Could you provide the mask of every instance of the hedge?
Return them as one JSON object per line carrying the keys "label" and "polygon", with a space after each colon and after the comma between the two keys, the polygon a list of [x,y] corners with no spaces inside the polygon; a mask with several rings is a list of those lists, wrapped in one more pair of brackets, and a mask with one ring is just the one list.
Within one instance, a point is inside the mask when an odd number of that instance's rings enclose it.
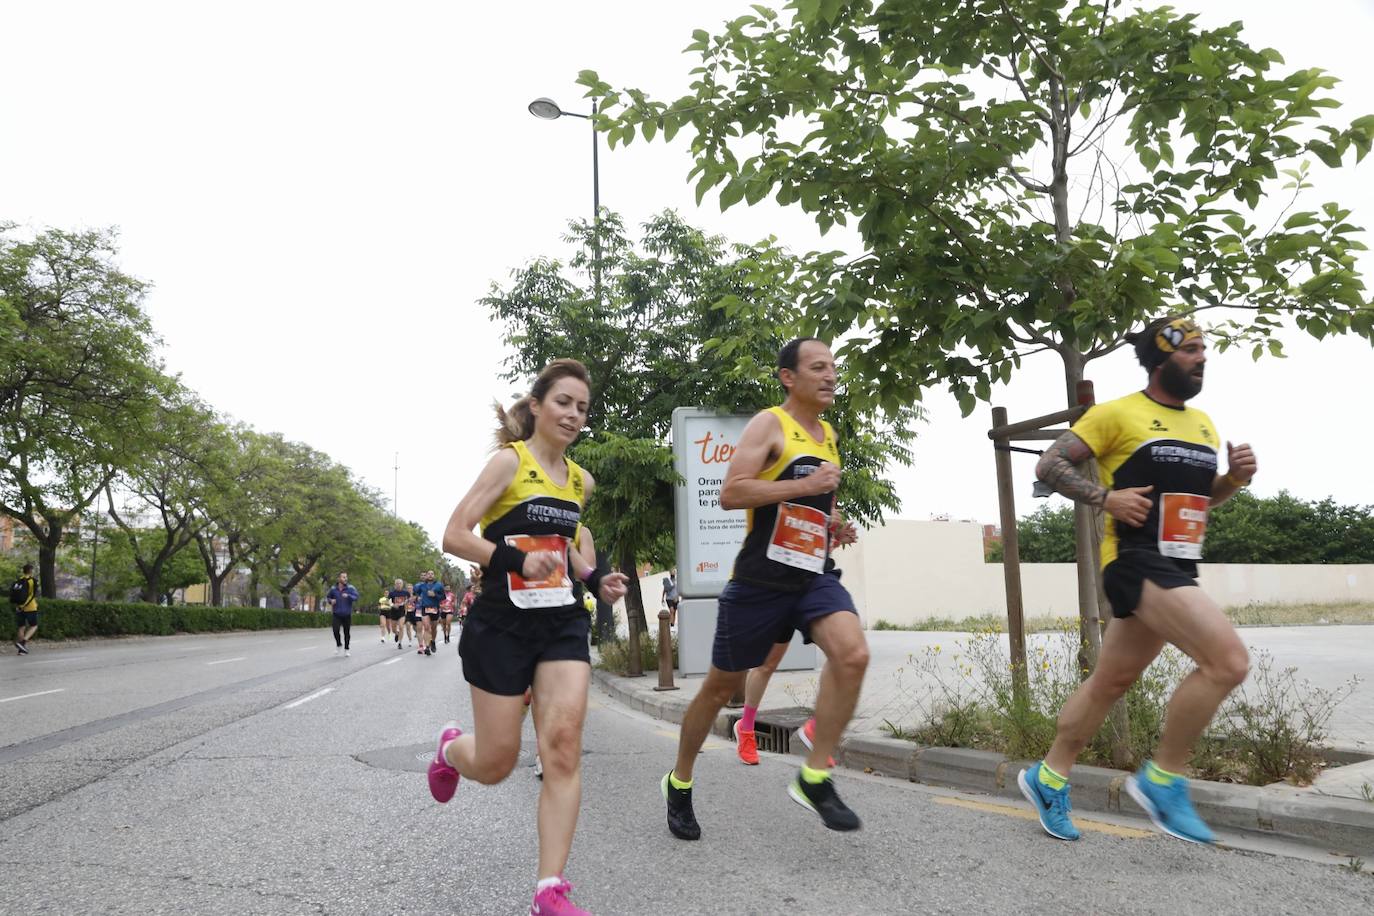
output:
{"label": "hedge", "polygon": [[[164,606],[142,603],[120,603],[73,600],[40,599],[39,626],[35,638],[60,639],[133,635],[164,635],[223,631],[329,627],[331,613],[243,607]],[[378,619],[375,614],[354,613],[353,618],[356,625],[377,625]],[[9,617],[11,639],[13,637],[15,620],[12,613]]]}

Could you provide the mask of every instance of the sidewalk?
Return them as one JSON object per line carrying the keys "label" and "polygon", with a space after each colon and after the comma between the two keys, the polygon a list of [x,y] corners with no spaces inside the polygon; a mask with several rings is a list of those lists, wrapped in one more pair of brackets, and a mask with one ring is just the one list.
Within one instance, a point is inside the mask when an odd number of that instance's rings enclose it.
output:
{"label": "sidewalk", "polygon": [[[1276,668],[1297,667],[1299,676],[1319,687],[1335,690],[1356,675],[1365,679],[1338,708],[1330,724],[1330,745],[1374,752],[1374,626],[1241,627],[1239,634],[1253,653],[1263,649],[1273,656]],[[907,664],[910,656],[939,645],[942,655],[951,657],[969,634],[950,632],[867,631],[871,659],[859,704],[848,732],[852,735],[876,736],[889,734],[882,728],[885,719],[903,727],[918,725],[914,695],[928,693],[931,684],[922,682]],[[820,672],[816,671],[777,672],[771,681],[762,709],[813,705]],[[689,702],[701,685],[703,677],[674,677],[679,690],[666,694]],[[1028,636],[1028,652],[1051,639],[1043,633]],[[641,687],[651,693],[657,682],[654,671],[647,671]]]}
{"label": "sidewalk", "polygon": [[[929,689],[908,665],[908,658],[940,645],[942,658],[953,656],[968,634],[941,632],[868,631],[871,659],[858,708],[836,756],[841,765],[890,776],[1019,799],[1015,777],[1022,763],[991,752],[946,748],[926,748],[888,736],[883,721],[908,727],[920,724],[914,696]],[[1195,782],[1194,799],[1201,813],[1215,826],[1282,837],[1348,855],[1374,856],[1374,805],[1364,794],[1374,783],[1373,761],[1330,769],[1311,787],[1257,787]],[[1242,628],[1241,636],[1253,653],[1261,649],[1273,655],[1275,668],[1296,667],[1299,678],[1333,691],[1356,675],[1366,678],[1337,710],[1330,725],[1330,745],[1374,755],[1374,638],[1374,626]],[[702,677],[675,678],[676,690],[659,692],[655,670],[633,680],[596,670],[593,677],[617,702],[675,723],[703,683]],[[1074,770],[1075,806],[1089,810],[1139,813],[1122,789],[1127,773],[1082,765]],[[776,673],[760,710],[760,721],[767,721],[769,711],[813,705],[820,670]],[[724,709],[713,731],[727,739],[737,711]],[[1028,638],[1028,652],[1052,637],[1039,635]],[[777,749],[797,753],[799,741]]]}

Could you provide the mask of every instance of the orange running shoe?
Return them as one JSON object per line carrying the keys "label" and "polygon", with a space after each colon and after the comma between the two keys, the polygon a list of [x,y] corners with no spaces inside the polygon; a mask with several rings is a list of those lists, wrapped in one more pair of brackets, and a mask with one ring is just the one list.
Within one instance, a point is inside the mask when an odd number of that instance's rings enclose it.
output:
{"label": "orange running shoe", "polygon": [[737,719],[732,728],[737,744],[737,753],[741,762],[747,765],[758,765],[760,761],[757,748],[756,736],[754,730],[742,731],[740,727],[742,721]]}
{"label": "orange running shoe", "polygon": [[[805,746],[809,749],[813,748],[815,725],[815,720],[813,716],[807,720],[803,727],[799,730],[798,735]],[[827,757],[827,767],[832,768],[836,765],[833,757]]]}

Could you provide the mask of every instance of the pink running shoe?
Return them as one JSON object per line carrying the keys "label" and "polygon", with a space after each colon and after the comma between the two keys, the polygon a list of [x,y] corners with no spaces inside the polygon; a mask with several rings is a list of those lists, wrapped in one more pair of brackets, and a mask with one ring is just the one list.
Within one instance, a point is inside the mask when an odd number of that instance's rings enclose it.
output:
{"label": "pink running shoe", "polygon": [[449,765],[443,755],[445,744],[463,734],[456,722],[450,721],[443,726],[439,735],[435,758],[429,764],[427,774],[429,789],[434,799],[441,803],[446,803],[452,799],[459,783],[460,775],[456,769]]}
{"label": "pink running shoe", "polygon": [[573,888],[569,882],[560,878],[559,883],[540,891],[534,896],[530,910],[530,916],[591,916],[590,912],[577,907],[567,898]]}
{"label": "pink running shoe", "polygon": [[[805,746],[809,749],[813,748],[815,724],[815,720],[813,716],[807,720],[803,727],[799,730],[798,735]],[[827,757],[827,766],[831,768],[835,767],[835,761],[833,757]]]}

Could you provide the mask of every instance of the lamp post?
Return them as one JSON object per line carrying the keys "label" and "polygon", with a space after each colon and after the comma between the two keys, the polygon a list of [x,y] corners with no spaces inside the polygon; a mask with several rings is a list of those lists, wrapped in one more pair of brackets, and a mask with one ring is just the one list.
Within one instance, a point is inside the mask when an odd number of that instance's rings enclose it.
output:
{"label": "lamp post", "polygon": [[[592,128],[593,196],[594,209],[593,214],[593,237],[594,255],[593,266],[595,295],[598,306],[601,302],[601,265],[599,231],[599,146],[594,122]],[[597,105],[594,99],[590,115],[565,111],[554,101],[546,97],[534,99],[527,107],[530,113],[536,117],[545,120],[555,120],[564,116],[568,116],[592,121],[597,113]]]}

